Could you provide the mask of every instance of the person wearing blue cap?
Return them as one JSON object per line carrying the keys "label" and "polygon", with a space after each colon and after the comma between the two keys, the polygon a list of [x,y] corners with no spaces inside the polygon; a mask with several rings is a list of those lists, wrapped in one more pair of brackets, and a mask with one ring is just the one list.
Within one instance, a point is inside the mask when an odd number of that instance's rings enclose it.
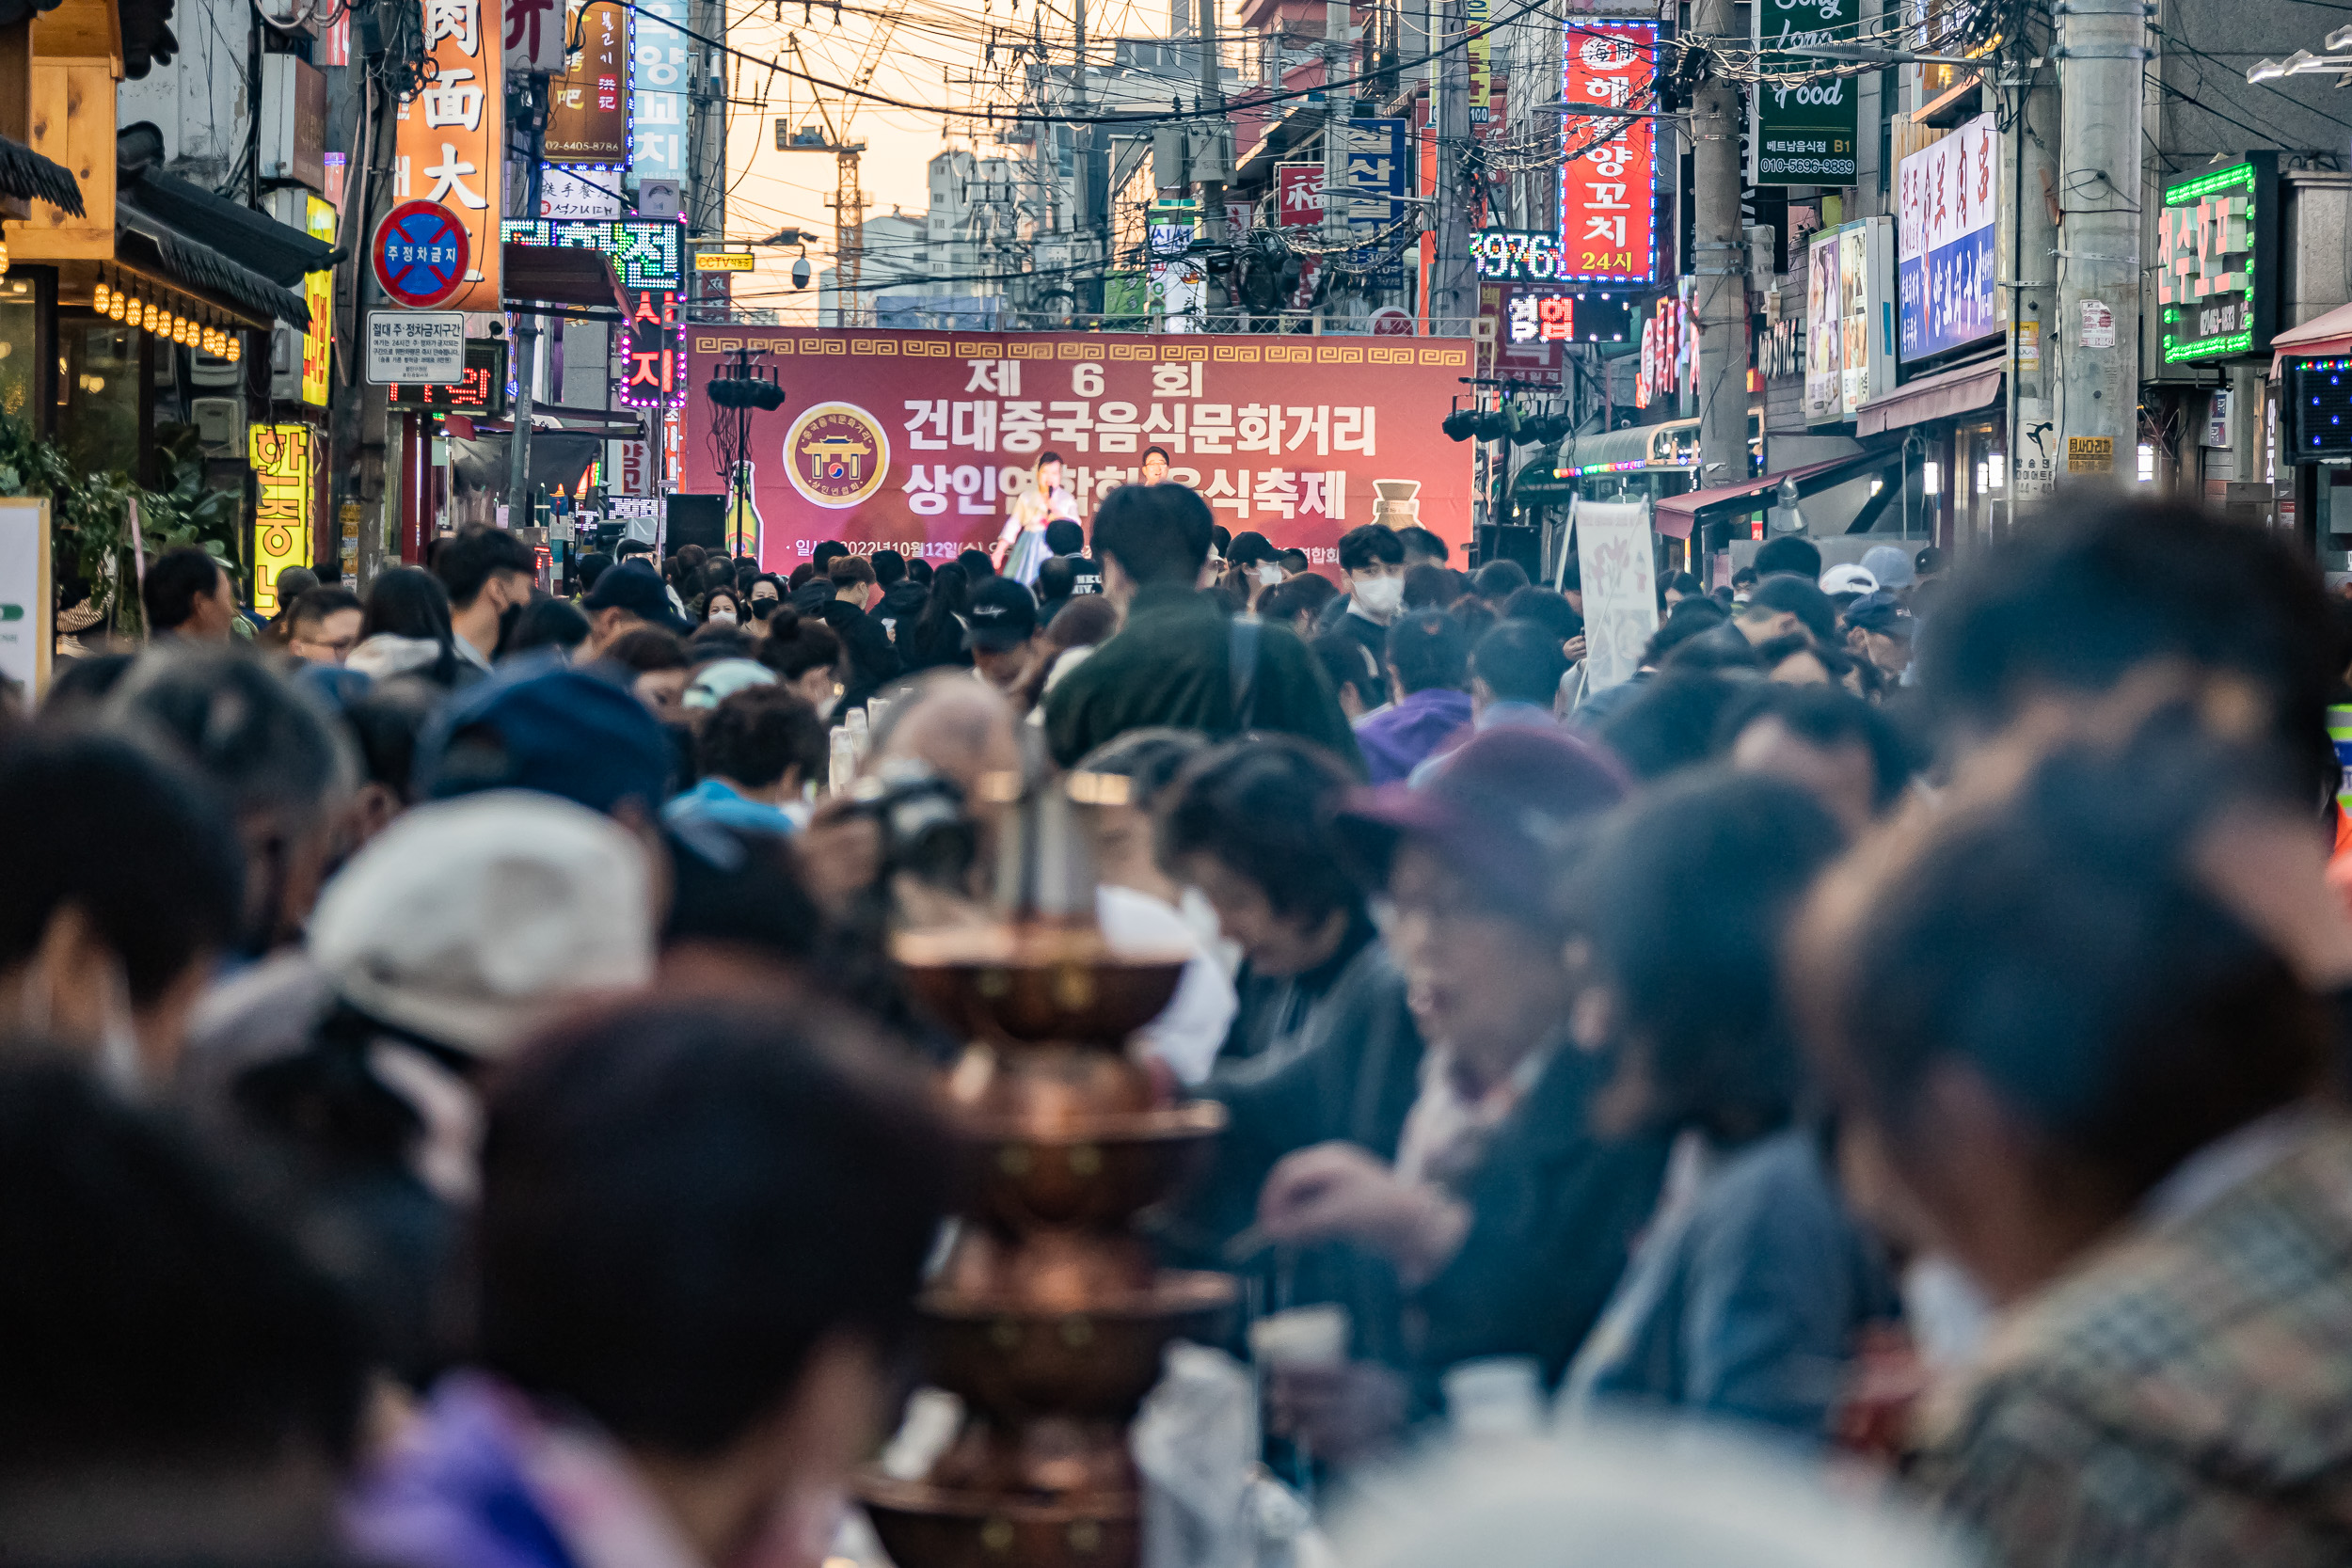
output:
{"label": "person wearing blue cap", "polygon": [[[454,698],[419,747],[416,795],[421,799],[446,799],[491,789],[527,789],[555,795],[607,815],[640,815],[649,820],[669,794],[676,752],[661,724],[628,689],[596,673],[567,667],[531,666],[495,676]],[[604,578],[645,577],[659,592],[659,580],[632,567],[615,567]]]}

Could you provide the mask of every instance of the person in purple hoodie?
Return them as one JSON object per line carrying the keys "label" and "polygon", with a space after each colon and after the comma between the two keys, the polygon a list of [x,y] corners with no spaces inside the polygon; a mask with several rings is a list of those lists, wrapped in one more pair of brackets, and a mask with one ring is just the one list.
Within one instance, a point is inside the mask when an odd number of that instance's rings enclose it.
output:
{"label": "person in purple hoodie", "polygon": [[386,1568],[725,1568],[818,1563],[832,1544],[849,1465],[869,1450],[883,1411],[883,1381],[943,1213],[950,1150],[914,1080],[883,1070],[892,1050],[805,996],[735,990],[724,1001],[660,993],[574,1023],[526,1050],[502,1077],[490,1105],[472,1289],[474,1364],[439,1382],[419,1418],[360,1481],[344,1509],[345,1544],[358,1560]]}
{"label": "person in purple hoodie", "polygon": [[1472,701],[1467,689],[1470,637],[1461,624],[1442,610],[1427,610],[1400,616],[1388,630],[1385,663],[1394,701],[1359,720],[1354,729],[1374,785],[1404,780],[1428,755],[1470,722]]}

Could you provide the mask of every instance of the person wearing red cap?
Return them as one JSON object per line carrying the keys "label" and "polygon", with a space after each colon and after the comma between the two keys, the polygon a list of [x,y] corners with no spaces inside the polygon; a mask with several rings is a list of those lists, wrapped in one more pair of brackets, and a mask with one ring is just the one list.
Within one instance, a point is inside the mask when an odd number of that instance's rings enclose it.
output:
{"label": "person wearing red cap", "polygon": [[1395,784],[1352,794],[1338,824],[1358,873],[1386,892],[1388,937],[1428,1050],[1392,1162],[1337,1141],[1299,1150],[1277,1164],[1260,1195],[1259,1226],[1270,1239],[1292,1246],[1343,1242],[1382,1261],[1404,1291],[1405,1313],[1379,1322],[1367,1289],[1356,1303],[1359,1347],[1384,1359],[1275,1376],[1275,1417],[1320,1454],[1343,1461],[1376,1450],[1432,1393],[1438,1375],[1459,1361],[1500,1356],[1533,1357],[1545,1383],[1555,1382],[1612,1292],[1660,1192],[1666,1144],[1648,1134],[1609,1141],[1590,1132],[1589,1101],[1609,1076],[1605,1060],[1568,1045],[1581,986],[1565,950],[1568,928],[1560,887],[1592,819],[1625,796],[1629,781],[1606,752],[1560,731],[1501,729],[1476,737],[1422,789]]}

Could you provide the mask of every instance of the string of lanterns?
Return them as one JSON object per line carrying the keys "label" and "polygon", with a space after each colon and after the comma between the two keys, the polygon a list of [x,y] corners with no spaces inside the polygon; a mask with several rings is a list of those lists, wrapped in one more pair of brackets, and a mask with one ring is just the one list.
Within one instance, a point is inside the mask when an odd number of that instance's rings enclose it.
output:
{"label": "string of lanterns", "polygon": [[151,281],[135,277],[126,285],[125,275],[118,271],[110,286],[103,271],[93,292],[93,309],[108,319],[157,334],[172,341],[235,363],[242,358],[242,332],[222,326],[212,309],[195,304],[197,315],[186,314],[177,307],[192,304],[168,291],[159,291]]}

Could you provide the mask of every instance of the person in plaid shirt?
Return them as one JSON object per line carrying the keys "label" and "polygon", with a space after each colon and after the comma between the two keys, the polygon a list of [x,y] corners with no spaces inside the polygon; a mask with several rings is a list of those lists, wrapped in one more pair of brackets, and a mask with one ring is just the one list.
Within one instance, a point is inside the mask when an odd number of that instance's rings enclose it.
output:
{"label": "person in plaid shirt", "polygon": [[1858,1138],[1872,1141],[1931,1225],[1933,1239],[2004,1310],[1974,1365],[1929,1392],[1915,1414],[1908,1480],[2010,1568],[2295,1568],[2352,1559],[2352,1119],[2317,1095],[2332,1052],[2331,1012],[2312,979],[2314,922],[2343,917],[2325,901],[2323,840],[2271,785],[2277,768],[2165,718],[2120,750],[2061,750],[2011,772],[2013,786],[1957,788],[1947,811],[1893,831],[1832,874],[1818,893],[1791,959],[1818,1057]]}

